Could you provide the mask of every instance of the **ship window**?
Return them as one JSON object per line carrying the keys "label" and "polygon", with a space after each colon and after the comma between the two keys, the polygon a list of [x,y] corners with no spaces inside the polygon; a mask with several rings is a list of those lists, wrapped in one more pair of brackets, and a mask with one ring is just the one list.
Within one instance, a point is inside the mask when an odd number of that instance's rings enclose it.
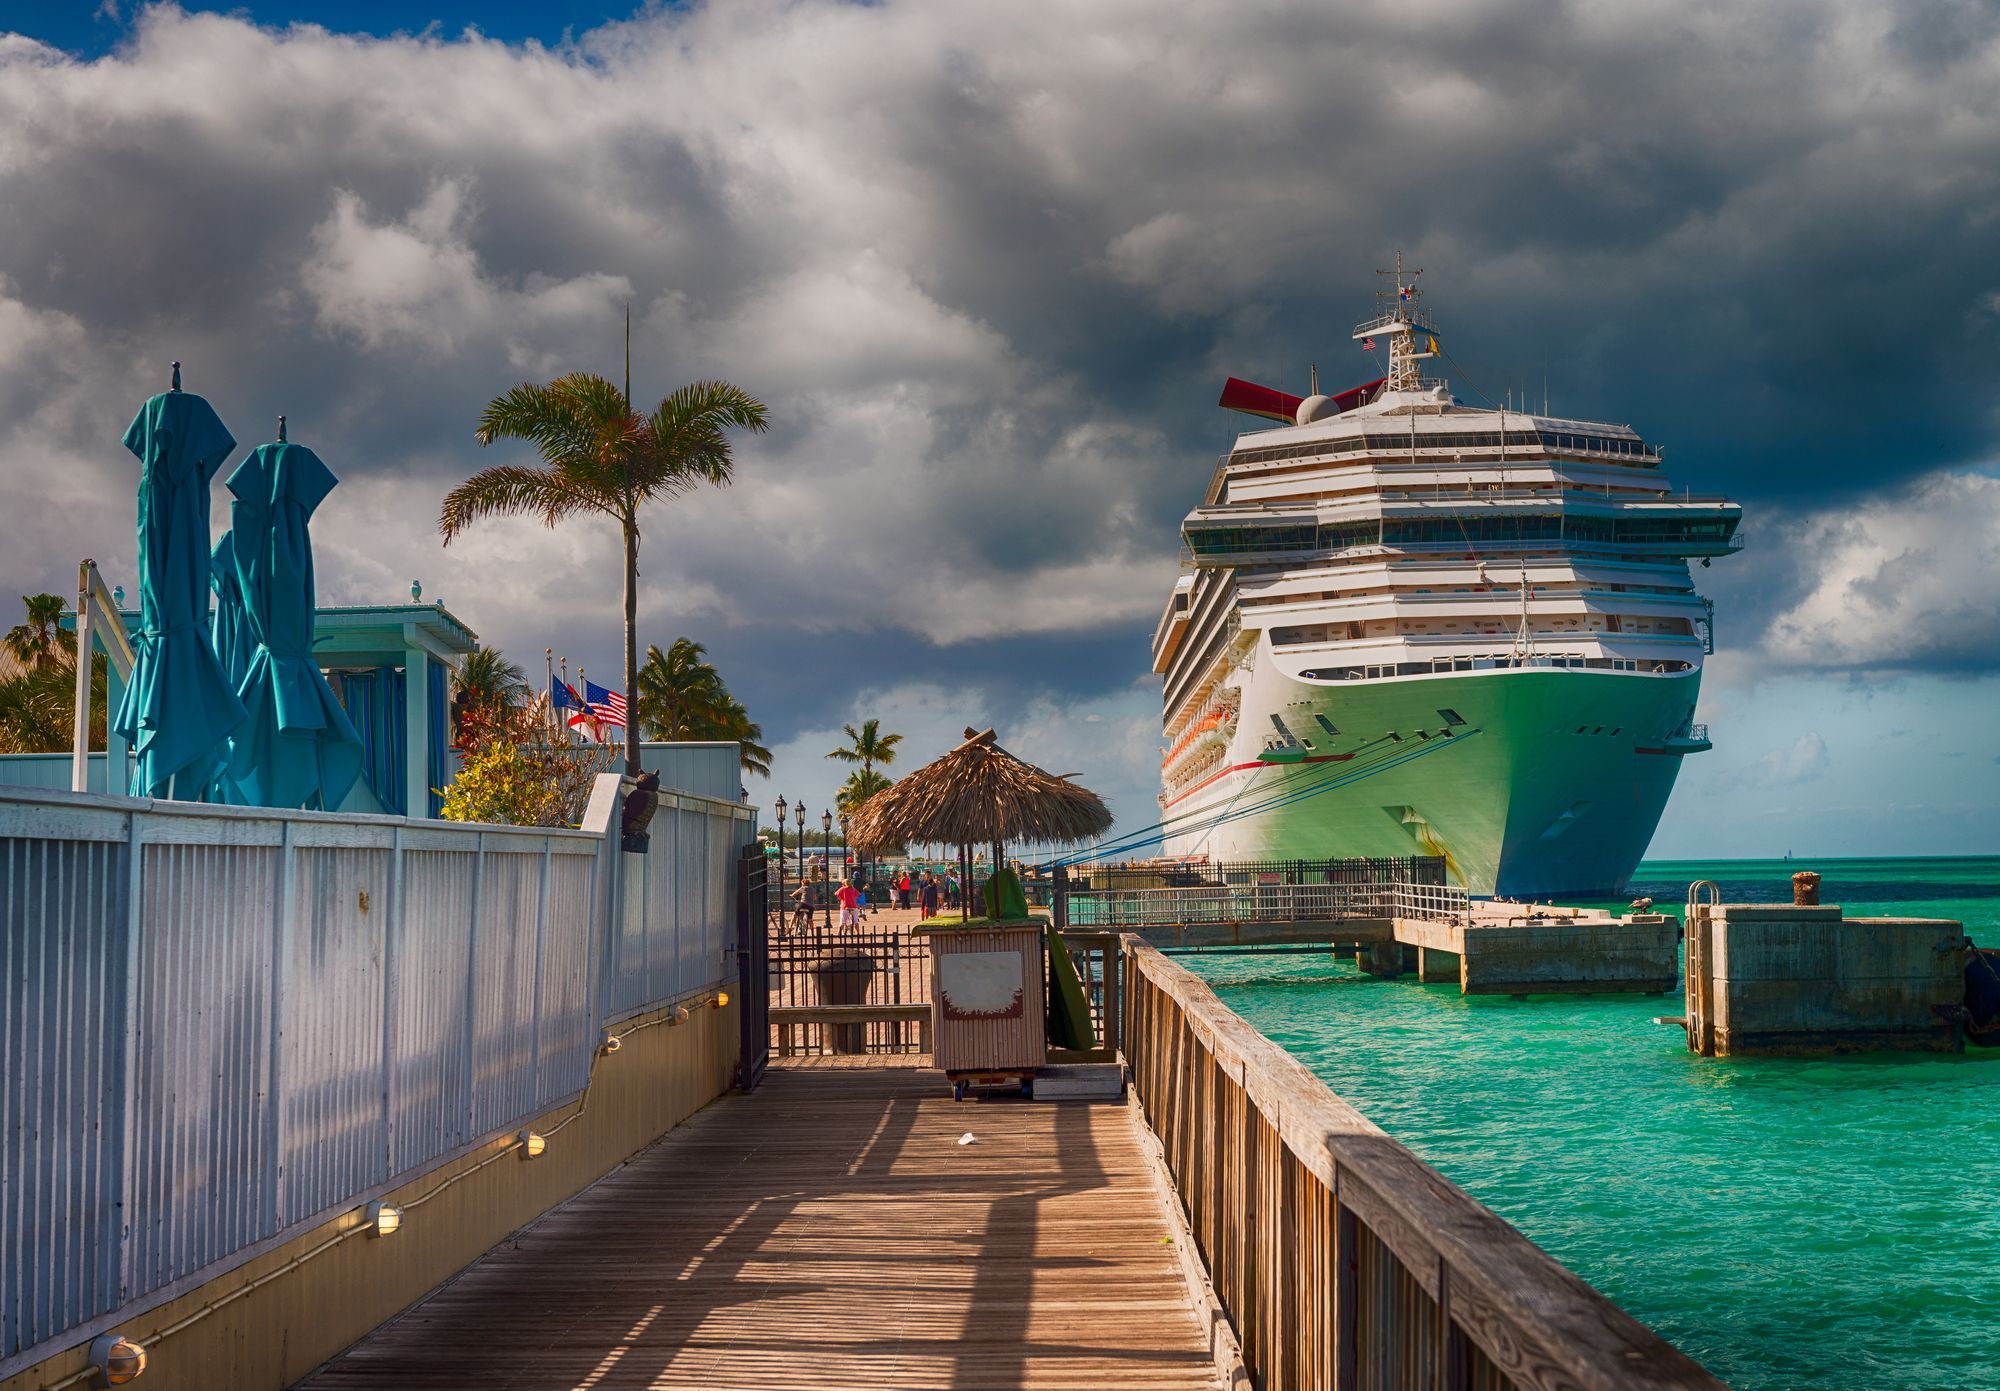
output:
{"label": "ship window", "polygon": [[1448,726],[1454,726],[1464,725],[1465,721],[1461,715],[1454,709],[1446,708],[1441,708],[1436,711]]}

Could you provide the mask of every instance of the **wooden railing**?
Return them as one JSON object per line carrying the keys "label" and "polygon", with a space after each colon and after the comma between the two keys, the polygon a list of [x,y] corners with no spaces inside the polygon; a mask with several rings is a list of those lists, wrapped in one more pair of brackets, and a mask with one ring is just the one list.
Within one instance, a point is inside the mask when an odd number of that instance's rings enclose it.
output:
{"label": "wooden railing", "polygon": [[1253,1382],[1261,1391],[1447,1388],[1721,1388],[1723,1384],[1633,1319],[1346,1104],[1300,1063],[1228,1009],[1203,982],[1134,936],[1124,942],[1124,1042],[1134,1090],[1157,1137],[1217,1297],[1232,1322]]}

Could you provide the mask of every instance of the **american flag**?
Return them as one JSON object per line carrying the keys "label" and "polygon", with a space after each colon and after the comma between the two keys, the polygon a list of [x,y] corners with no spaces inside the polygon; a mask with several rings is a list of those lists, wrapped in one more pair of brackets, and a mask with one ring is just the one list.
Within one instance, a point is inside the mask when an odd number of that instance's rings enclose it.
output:
{"label": "american flag", "polygon": [[1369,337],[1362,340],[1361,347],[1363,351],[1371,352],[1376,350],[1377,344],[1375,338]]}
{"label": "american flag", "polygon": [[627,707],[625,698],[622,693],[604,688],[585,680],[585,691],[588,707],[600,724],[621,729],[627,726]]}

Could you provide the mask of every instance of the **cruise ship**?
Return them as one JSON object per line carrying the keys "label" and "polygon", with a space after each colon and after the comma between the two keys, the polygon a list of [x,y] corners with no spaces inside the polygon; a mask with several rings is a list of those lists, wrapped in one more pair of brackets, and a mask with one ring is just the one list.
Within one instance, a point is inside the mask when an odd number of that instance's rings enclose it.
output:
{"label": "cruise ship", "polygon": [[1275,422],[1238,437],[1182,526],[1183,566],[1153,638],[1154,670],[1164,678],[1161,806],[1167,856],[1215,863],[1363,856],[1443,856],[1448,878],[1477,894],[1521,898],[1622,894],[1652,836],[1684,758],[1711,746],[1694,717],[1704,655],[1713,650],[1713,607],[1697,592],[1689,567],[1738,550],[1739,505],[1671,487],[1658,449],[1628,426],[1460,401],[1428,368],[1447,359],[1413,270],[1398,257],[1372,318],[1353,331],[1386,375],[1340,394],[1296,396],[1230,378],[1220,405]]}

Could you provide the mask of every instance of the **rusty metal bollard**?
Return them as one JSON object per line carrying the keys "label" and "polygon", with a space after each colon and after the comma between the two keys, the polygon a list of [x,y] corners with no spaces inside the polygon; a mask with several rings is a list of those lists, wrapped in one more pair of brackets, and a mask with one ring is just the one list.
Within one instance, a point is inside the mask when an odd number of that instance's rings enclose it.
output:
{"label": "rusty metal bollard", "polygon": [[1818,906],[1820,902],[1819,892],[1821,877],[1819,873],[1811,871],[1800,871],[1791,875],[1795,906]]}

